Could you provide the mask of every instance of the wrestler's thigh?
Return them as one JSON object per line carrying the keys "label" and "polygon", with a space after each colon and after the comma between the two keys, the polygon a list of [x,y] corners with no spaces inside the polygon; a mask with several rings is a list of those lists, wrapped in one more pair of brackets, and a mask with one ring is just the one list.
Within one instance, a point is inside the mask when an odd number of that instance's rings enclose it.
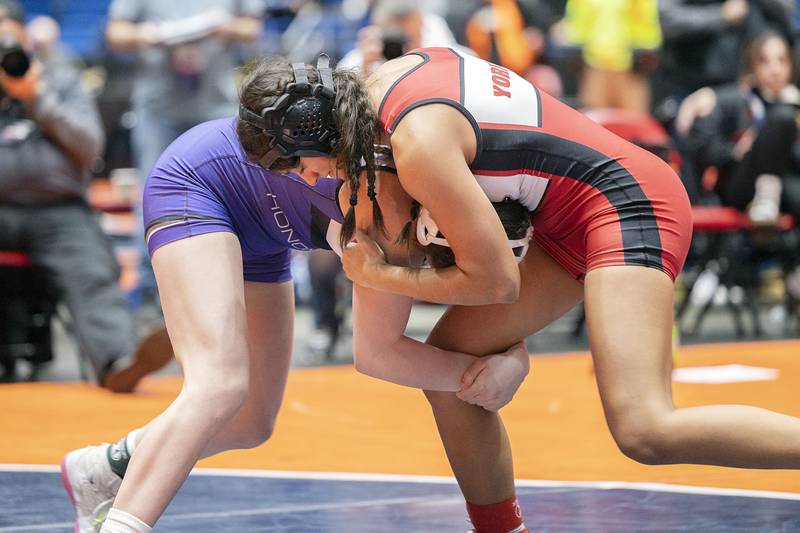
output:
{"label": "wrestler's thigh", "polygon": [[541,248],[532,243],[530,249],[520,266],[521,287],[518,301],[513,304],[499,304],[483,306],[453,306],[446,311],[432,331],[427,342],[441,348],[478,355],[486,355],[502,351],[511,345],[538,331],[564,314],[583,299],[583,286]]}

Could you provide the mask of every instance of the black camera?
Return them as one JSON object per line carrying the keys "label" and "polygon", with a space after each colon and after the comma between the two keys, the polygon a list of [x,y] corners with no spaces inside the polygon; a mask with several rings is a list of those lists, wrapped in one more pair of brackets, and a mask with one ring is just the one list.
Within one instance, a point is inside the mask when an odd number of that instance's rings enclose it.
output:
{"label": "black camera", "polygon": [[404,54],[408,45],[408,37],[404,30],[400,28],[386,28],[382,30],[383,55],[386,60],[392,60]]}
{"label": "black camera", "polygon": [[8,76],[18,78],[25,76],[30,67],[30,58],[18,41],[8,34],[0,38],[0,67]]}

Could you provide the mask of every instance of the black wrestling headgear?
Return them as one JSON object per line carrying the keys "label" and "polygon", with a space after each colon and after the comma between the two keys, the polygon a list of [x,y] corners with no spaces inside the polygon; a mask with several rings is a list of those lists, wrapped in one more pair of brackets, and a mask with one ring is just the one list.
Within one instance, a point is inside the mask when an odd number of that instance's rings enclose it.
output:
{"label": "black wrestling headgear", "polygon": [[326,156],[332,153],[337,136],[333,115],[335,100],[335,91],[329,57],[324,53],[318,57],[316,66],[321,83],[309,84],[308,73],[304,63],[293,63],[294,82],[289,84],[273,105],[264,109],[260,115],[240,105],[239,112],[240,119],[262,130],[269,139],[270,149],[259,161],[262,166],[269,168],[278,158],[285,157],[314,156]]}

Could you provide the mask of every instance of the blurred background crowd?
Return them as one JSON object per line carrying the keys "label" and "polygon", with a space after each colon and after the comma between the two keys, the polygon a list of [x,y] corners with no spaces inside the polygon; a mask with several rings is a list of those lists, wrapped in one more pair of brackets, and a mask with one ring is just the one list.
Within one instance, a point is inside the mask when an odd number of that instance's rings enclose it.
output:
{"label": "blurred background crowd", "polygon": [[[85,352],[113,350],[90,358],[96,375],[107,371],[111,362],[135,350],[136,340],[159,320],[157,289],[146,259],[138,216],[141,184],[164,148],[184,131],[201,122],[234,114],[237,106],[236,83],[242,66],[254,55],[281,54],[293,61],[310,61],[326,51],[342,67],[357,69],[366,76],[383,62],[420,46],[453,46],[509,68],[552,95],[587,113],[616,133],[666,159],[680,175],[697,209],[692,253],[680,284],[679,330],[696,335],[707,312],[719,307],[736,335],[795,335],[800,276],[794,218],[800,217],[800,148],[797,141],[799,98],[795,67],[800,16],[796,0],[24,0],[0,0],[0,360],[45,361],[50,354],[36,355],[49,340],[46,323],[52,314],[61,314]],[[335,255],[322,251],[298,255],[294,264],[298,301],[313,310],[314,326],[305,339],[305,349],[325,359],[333,356],[347,331],[348,286]],[[581,336],[581,316],[577,312],[569,329]],[[6,379],[15,377],[4,361]]]}

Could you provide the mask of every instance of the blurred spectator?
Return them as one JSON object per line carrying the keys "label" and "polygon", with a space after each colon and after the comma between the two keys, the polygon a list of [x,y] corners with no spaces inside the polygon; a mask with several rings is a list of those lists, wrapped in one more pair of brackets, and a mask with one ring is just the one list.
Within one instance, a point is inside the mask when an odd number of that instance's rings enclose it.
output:
{"label": "blurred spectator", "polygon": [[[138,52],[139,62],[133,90],[133,109],[136,118],[132,133],[132,145],[141,180],[145,179],[163,150],[184,131],[201,122],[235,114],[237,98],[234,79],[239,58],[234,44],[252,42],[259,36],[264,5],[261,0],[111,0],[106,37],[111,49],[116,52]],[[155,280],[149,265],[144,266],[140,278],[143,299],[155,301]]]}
{"label": "blurred spectator", "polygon": [[[557,98],[563,98],[563,87],[561,73],[551,65],[539,63],[545,52],[554,50],[552,43],[548,36],[552,27],[563,17],[566,0],[484,0],[472,8],[473,12],[466,23],[464,39],[468,46],[481,58],[504,66],[520,74],[540,89]],[[549,56],[546,61],[554,58]]]}
{"label": "blurred spectator", "polygon": [[372,25],[362,28],[359,32],[356,48],[345,55],[338,64],[337,68],[359,68],[365,76],[369,75],[375,68],[387,60],[395,58],[415,48],[436,46],[459,47],[445,20],[440,16],[426,11],[419,0],[377,0],[371,16]]}
{"label": "blurred spectator", "polygon": [[523,74],[532,66],[544,47],[543,35],[537,30],[526,31],[526,22],[516,0],[485,0],[485,5],[473,14],[468,23],[466,30],[467,44],[481,58],[506,67],[515,72]]}
{"label": "blurred spectator", "polygon": [[466,26],[466,43],[481,58],[506,67],[523,75],[531,68],[544,51],[547,31],[559,17],[558,12],[545,0],[484,0],[483,5],[472,14]]}
{"label": "blurred spectator", "polygon": [[642,113],[650,113],[650,88],[649,75],[657,65],[658,59],[657,50],[661,42],[656,0],[568,0],[563,28],[567,40],[581,47],[584,66],[579,93],[582,104],[589,107],[614,107]]}
{"label": "blurred spectator", "polygon": [[484,5],[484,0],[461,0],[457,2],[449,2],[446,11],[443,15],[458,43],[467,43],[466,30],[469,20],[475,12]]}
{"label": "blurred spectator", "polygon": [[[336,0],[294,0],[290,2],[292,20],[279,37],[280,45],[277,49],[273,44],[272,49],[277,53],[284,56],[291,62],[302,62],[313,63],[320,53],[326,53],[336,58],[341,57],[355,45],[357,32],[369,22],[369,3],[365,0],[340,2]],[[270,14],[270,22],[274,20],[275,9],[268,10]]]}
{"label": "blurred spectator", "polygon": [[324,31],[325,23],[333,18],[330,11],[331,6],[326,6],[319,0],[296,0],[290,3],[294,15],[289,25],[282,34],[280,39],[282,51],[281,55],[285,55],[290,62],[308,62],[317,57],[320,52],[327,51],[335,48],[334,40],[330,38],[329,32]]}
{"label": "blurred spectator", "polygon": [[38,59],[52,62],[56,57],[63,58],[71,58],[68,60],[74,60],[63,48],[60,40],[61,32],[60,27],[57,21],[51,17],[46,15],[39,15],[30,20],[27,26],[27,33],[29,37],[32,51]]}
{"label": "blurred spectator", "polygon": [[519,5],[525,18],[527,28],[535,28],[546,34],[564,17],[567,0],[518,0]]}
{"label": "blurred spectator", "polygon": [[704,89],[688,97],[682,107],[678,122],[680,130],[687,133],[686,147],[700,171],[712,167],[717,173],[716,189],[723,204],[747,211],[755,224],[770,224],[776,222],[781,208],[800,218],[800,152],[796,143],[798,108],[800,104],[800,90],[792,84],[793,70],[789,45],[782,36],[770,33],[756,38],[746,51],[744,77],[740,83],[713,89]]}
{"label": "blurred spectator", "polygon": [[35,58],[30,36],[24,29],[22,7],[14,0],[0,0],[0,139],[0,248],[22,250],[29,255],[33,264],[40,267],[70,312],[81,354],[88,359],[100,384],[116,391],[130,391],[144,375],[166,364],[172,356],[165,334],[151,337],[142,344],[130,366],[121,369],[116,363],[136,349],[134,321],[126,300],[118,285],[119,268],[108,242],[85,199],[90,165],[100,152],[103,136],[97,111],[92,99],[81,87],[78,73],[69,62],[51,61],[52,55]]}
{"label": "blurred spectator", "polygon": [[325,250],[315,250],[310,252],[307,257],[310,282],[311,286],[311,302],[314,314],[315,329],[308,340],[308,347],[314,355],[323,355],[329,359],[334,356],[335,350],[341,331],[344,314],[343,297],[345,293],[340,282],[343,278],[341,262],[338,256]]}
{"label": "blurred spectator", "polygon": [[540,64],[534,66],[528,70],[524,77],[530,83],[551,96],[558,99],[563,99],[564,95],[563,83],[559,73],[553,66]]}
{"label": "blurred spectator", "polygon": [[690,93],[702,87],[718,85],[735,81],[739,72],[739,62],[747,42],[768,30],[776,32],[792,40],[792,18],[796,0],[659,0],[659,17],[664,40],[662,52],[662,74],[667,96],[675,96],[678,101]]}

